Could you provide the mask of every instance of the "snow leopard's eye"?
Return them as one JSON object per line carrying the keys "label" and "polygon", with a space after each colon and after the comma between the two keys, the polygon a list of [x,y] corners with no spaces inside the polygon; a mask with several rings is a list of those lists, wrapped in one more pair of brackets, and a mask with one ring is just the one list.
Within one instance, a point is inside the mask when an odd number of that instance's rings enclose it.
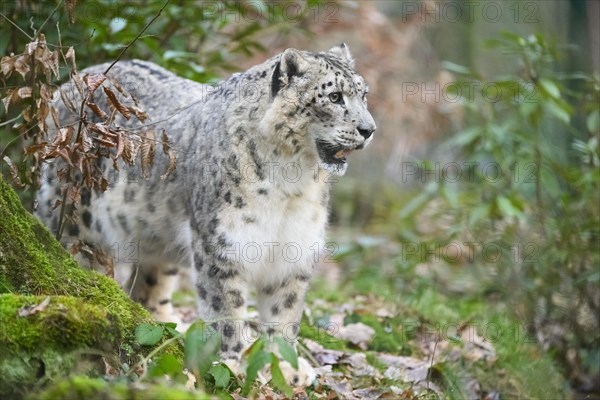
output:
{"label": "snow leopard's eye", "polygon": [[343,96],[341,92],[334,92],[330,94],[329,93],[329,98],[332,103],[339,104],[344,104]]}

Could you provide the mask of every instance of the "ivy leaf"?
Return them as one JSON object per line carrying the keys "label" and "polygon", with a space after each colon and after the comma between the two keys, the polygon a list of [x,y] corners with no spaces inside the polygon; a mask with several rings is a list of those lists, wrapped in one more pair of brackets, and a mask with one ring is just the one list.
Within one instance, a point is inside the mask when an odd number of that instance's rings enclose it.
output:
{"label": "ivy leaf", "polygon": [[280,368],[279,364],[279,360],[275,354],[271,353],[271,366],[272,382],[275,388],[279,390],[289,398],[292,398],[293,394],[292,388],[288,385]]}
{"label": "ivy leaf", "polygon": [[292,345],[281,337],[275,337],[275,341],[276,341],[279,348],[280,353],[283,359],[289,362],[292,367],[297,370],[298,368],[298,357],[296,352]]}
{"label": "ivy leaf", "polygon": [[150,324],[142,324],[136,327],[135,336],[135,341],[141,345],[151,346],[159,342],[164,332],[162,327]]}
{"label": "ivy leaf", "polygon": [[217,364],[212,366],[209,370],[209,374],[213,376],[215,380],[215,387],[220,388],[225,388],[228,384],[230,380],[230,374],[229,369],[225,367],[221,364]]}

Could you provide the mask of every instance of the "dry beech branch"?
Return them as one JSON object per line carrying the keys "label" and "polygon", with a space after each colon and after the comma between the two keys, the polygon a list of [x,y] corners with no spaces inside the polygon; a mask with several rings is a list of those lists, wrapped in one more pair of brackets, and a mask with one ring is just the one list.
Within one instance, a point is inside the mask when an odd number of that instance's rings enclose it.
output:
{"label": "dry beech branch", "polygon": [[[3,79],[19,74],[24,83],[18,87],[6,90],[0,98],[6,110],[21,107],[20,115],[15,126],[23,137],[32,141],[24,150],[24,160],[31,159],[32,165],[24,175],[20,174],[18,165],[5,155],[4,159],[15,184],[19,188],[39,184],[42,162],[61,158],[56,177],[61,184],[61,199],[55,200],[54,207],[61,207],[57,235],[59,240],[67,220],[74,220],[83,187],[103,191],[107,190],[109,185],[99,162],[101,158],[111,158],[114,169],[119,170],[119,159],[131,166],[135,165],[139,152],[141,172],[145,179],[149,179],[157,143],[155,131],[147,128],[138,133],[124,129],[115,123],[115,117],[119,114],[129,121],[133,116],[143,124],[149,117],[136,99],[117,81],[106,75],[110,69],[160,15],[170,1],[166,1],[156,15],[124,49],[104,73],[88,74],[82,77],[77,71],[76,52],[73,47],[63,47],[58,29],[60,46],[56,46],[56,50],[50,51],[41,28],[25,47],[23,54],[5,56],[0,59],[0,71]],[[80,97],[79,101],[64,90],[59,89],[59,95],[67,111],[77,116],[77,123],[69,125],[62,123],[60,114],[53,104],[52,80],[59,78],[59,61],[62,57],[69,72],[70,79]],[[170,144],[167,134],[163,131],[161,137],[163,151],[168,157],[168,167],[160,179],[166,179],[176,168],[176,154]],[[66,0],[65,4],[70,23],[74,23],[74,10],[77,0]],[[104,96],[110,110],[103,110],[93,96]],[[49,137],[48,121],[52,121],[54,126]],[[53,13],[61,6],[60,1]]]}

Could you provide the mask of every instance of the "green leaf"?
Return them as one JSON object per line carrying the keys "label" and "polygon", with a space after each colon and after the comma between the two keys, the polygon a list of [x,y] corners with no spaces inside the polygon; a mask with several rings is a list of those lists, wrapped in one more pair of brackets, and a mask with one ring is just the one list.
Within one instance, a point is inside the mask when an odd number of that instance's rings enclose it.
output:
{"label": "green leaf", "polygon": [[151,367],[148,374],[152,377],[156,377],[165,375],[174,376],[183,372],[183,365],[176,357],[171,354],[165,354],[160,356],[156,361]]}
{"label": "green leaf", "polygon": [[474,141],[482,136],[482,130],[478,127],[472,127],[474,128],[469,128],[456,134],[454,138],[450,140],[452,145],[464,146],[468,145]]}
{"label": "green leaf", "polygon": [[514,206],[510,199],[504,196],[500,196],[496,199],[496,203],[498,208],[503,215],[509,217],[515,217],[521,215],[520,210],[519,210],[515,207]]}
{"label": "green leaf", "polygon": [[448,203],[452,208],[456,208],[459,206],[459,202],[457,190],[454,188],[450,188],[446,185],[445,185],[441,187],[441,194],[443,197]]}
{"label": "green leaf", "polygon": [[566,124],[570,124],[570,114],[568,109],[560,104],[550,101],[545,103],[546,110],[550,112],[554,116],[558,119]]}
{"label": "green leaf", "polygon": [[600,112],[599,110],[595,110],[589,114],[586,120],[586,124],[587,128],[590,133],[595,134],[600,128]]}
{"label": "green leaf", "polygon": [[459,74],[470,75],[472,74],[471,70],[467,67],[446,60],[441,62],[441,67],[451,72],[457,73]]}
{"label": "green leaf", "polygon": [[489,205],[484,203],[472,209],[469,214],[468,221],[469,226],[473,226],[478,222],[483,219],[486,219],[489,215],[490,209]]}
{"label": "green leaf", "polygon": [[258,373],[271,359],[271,354],[266,352],[262,349],[264,345],[262,339],[260,339],[252,345],[250,352],[250,355],[248,359],[248,365],[246,371],[246,381],[242,393],[247,394],[250,388],[256,379]]}
{"label": "green leaf", "polygon": [[432,198],[438,187],[437,182],[431,182],[426,185],[425,190],[414,197],[400,210],[399,217],[402,219],[406,218],[423,208]]}
{"label": "green leaf", "polygon": [[136,327],[135,336],[135,341],[141,345],[152,346],[159,342],[162,337],[164,331],[162,327],[150,324],[142,324]]}
{"label": "green leaf", "polygon": [[221,364],[212,365],[208,372],[208,373],[214,377],[215,381],[215,387],[220,388],[224,388],[228,386],[230,379],[230,374],[229,369]]}
{"label": "green leaf", "polygon": [[271,353],[271,366],[272,382],[275,388],[279,390],[289,398],[293,397],[293,391],[291,387],[287,383],[280,368],[279,364],[279,360],[275,354]]}
{"label": "green leaf", "polygon": [[279,348],[280,353],[283,359],[290,363],[293,368],[297,370],[298,368],[298,356],[294,348],[291,344],[281,337],[275,337],[275,341],[276,341]]}
{"label": "green leaf", "polygon": [[186,333],[185,340],[184,355],[185,365],[193,371],[198,372],[201,376],[205,376],[213,361],[219,361],[218,352],[220,348],[220,337],[213,327],[207,326],[203,321],[198,321],[189,328]]}
{"label": "green leaf", "polygon": [[560,97],[560,90],[556,84],[552,81],[546,78],[540,78],[539,80],[539,84],[543,91],[551,97],[555,99],[559,99]]}

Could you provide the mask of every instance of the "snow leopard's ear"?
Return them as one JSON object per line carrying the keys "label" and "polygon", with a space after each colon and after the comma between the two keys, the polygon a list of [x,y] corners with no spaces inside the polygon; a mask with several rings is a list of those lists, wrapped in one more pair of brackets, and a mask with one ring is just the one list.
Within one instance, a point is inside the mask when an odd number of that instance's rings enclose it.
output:
{"label": "snow leopard's ear", "polygon": [[334,47],[329,50],[329,53],[343,60],[348,63],[351,68],[354,68],[354,60],[348,46],[344,43],[342,43],[339,45]]}
{"label": "snow leopard's ear", "polygon": [[276,95],[282,87],[289,85],[293,77],[301,77],[310,68],[310,64],[299,50],[292,48],[288,48],[281,54],[279,62],[276,65],[272,77],[272,98]]}

